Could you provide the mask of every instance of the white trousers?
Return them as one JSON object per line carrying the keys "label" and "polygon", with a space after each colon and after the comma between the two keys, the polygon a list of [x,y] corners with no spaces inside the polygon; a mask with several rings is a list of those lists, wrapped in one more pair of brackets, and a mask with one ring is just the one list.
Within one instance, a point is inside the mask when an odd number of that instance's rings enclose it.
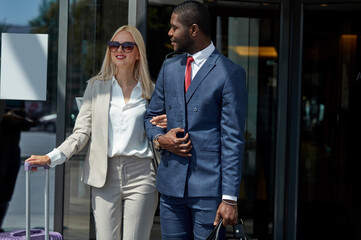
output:
{"label": "white trousers", "polygon": [[108,158],[108,169],[106,183],[102,188],[92,188],[92,204],[96,227],[97,240],[149,240],[151,230],[153,223],[154,216],[158,202],[158,194],[155,187],[155,173],[150,158],[125,157],[120,157]]}

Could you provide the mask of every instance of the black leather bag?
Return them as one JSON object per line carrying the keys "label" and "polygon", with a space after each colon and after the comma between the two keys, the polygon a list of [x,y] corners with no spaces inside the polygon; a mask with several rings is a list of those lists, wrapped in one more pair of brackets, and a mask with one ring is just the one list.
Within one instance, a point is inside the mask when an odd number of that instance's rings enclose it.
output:
{"label": "black leather bag", "polygon": [[253,240],[253,238],[252,238],[247,234],[246,234],[244,229],[243,220],[241,219],[239,219],[236,225],[233,226],[233,230],[235,239],[246,240]]}
{"label": "black leather bag", "polygon": [[[245,233],[243,222],[243,220],[241,219],[239,219],[236,225],[233,226],[233,229],[234,237],[229,238],[227,239],[246,240],[254,240],[249,235]],[[223,222],[223,219],[221,218],[217,225],[214,228],[212,232],[208,237],[206,240],[218,240],[219,238],[219,232]]]}

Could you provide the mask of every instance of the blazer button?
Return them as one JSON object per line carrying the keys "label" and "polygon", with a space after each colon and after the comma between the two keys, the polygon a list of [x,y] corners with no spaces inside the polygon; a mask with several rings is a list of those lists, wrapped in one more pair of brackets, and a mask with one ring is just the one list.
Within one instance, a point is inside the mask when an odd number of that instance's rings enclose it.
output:
{"label": "blazer button", "polygon": [[173,107],[170,105],[169,104],[168,109],[171,109]]}
{"label": "blazer button", "polygon": [[168,155],[169,157],[170,153],[168,151],[165,153],[167,157]]}
{"label": "blazer button", "polygon": [[193,109],[194,112],[197,112],[198,110],[197,106],[196,108],[195,106]]}

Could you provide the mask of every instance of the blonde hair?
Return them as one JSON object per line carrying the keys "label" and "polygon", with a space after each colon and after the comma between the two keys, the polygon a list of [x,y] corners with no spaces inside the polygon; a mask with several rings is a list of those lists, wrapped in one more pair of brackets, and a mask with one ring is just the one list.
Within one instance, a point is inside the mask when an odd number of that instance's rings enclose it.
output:
{"label": "blonde hair", "polygon": [[[142,36],[138,29],[132,26],[124,25],[116,30],[111,39],[112,41],[116,35],[120,32],[125,31],[129,32],[132,36],[138,48],[140,56],[138,61],[136,61],[134,69],[134,76],[137,81],[141,83],[142,89],[142,97],[148,100],[151,98],[154,88],[153,84],[150,77],[146,55],[146,50],[144,41]],[[104,80],[102,81],[110,80],[116,74],[117,70],[116,65],[112,62],[111,57],[110,51],[109,52],[108,46],[106,52],[101,69],[98,74],[90,79],[91,82],[98,80]]]}

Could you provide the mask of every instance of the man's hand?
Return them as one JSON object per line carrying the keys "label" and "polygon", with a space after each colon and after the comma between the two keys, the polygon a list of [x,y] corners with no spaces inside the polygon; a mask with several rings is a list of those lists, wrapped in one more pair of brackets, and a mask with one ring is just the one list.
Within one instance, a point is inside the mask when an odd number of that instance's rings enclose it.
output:
{"label": "man's hand", "polygon": [[159,136],[158,139],[159,145],[160,147],[178,155],[185,157],[189,157],[191,156],[190,151],[192,148],[191,141],[189,138],[188,132],[184,137],[181,138],[177,137],[177,133],[184,133],[184,129],[180,128],[175,128],[173,129],[172,129],[164,135]]}
{"label": "man's hand", "polygon": [[[218,208],[215,219],[214,224],[216,226],[221,217],[223,218],[223,225],[225,226],[230,225],[234,225],[237,223],[238,217],[238,209],[237,205],[235,201],[227,200],[225,200],[221,202],[221,203]],[[225,201],[229,202],[229,204],[228,204],[224,202]]]}

